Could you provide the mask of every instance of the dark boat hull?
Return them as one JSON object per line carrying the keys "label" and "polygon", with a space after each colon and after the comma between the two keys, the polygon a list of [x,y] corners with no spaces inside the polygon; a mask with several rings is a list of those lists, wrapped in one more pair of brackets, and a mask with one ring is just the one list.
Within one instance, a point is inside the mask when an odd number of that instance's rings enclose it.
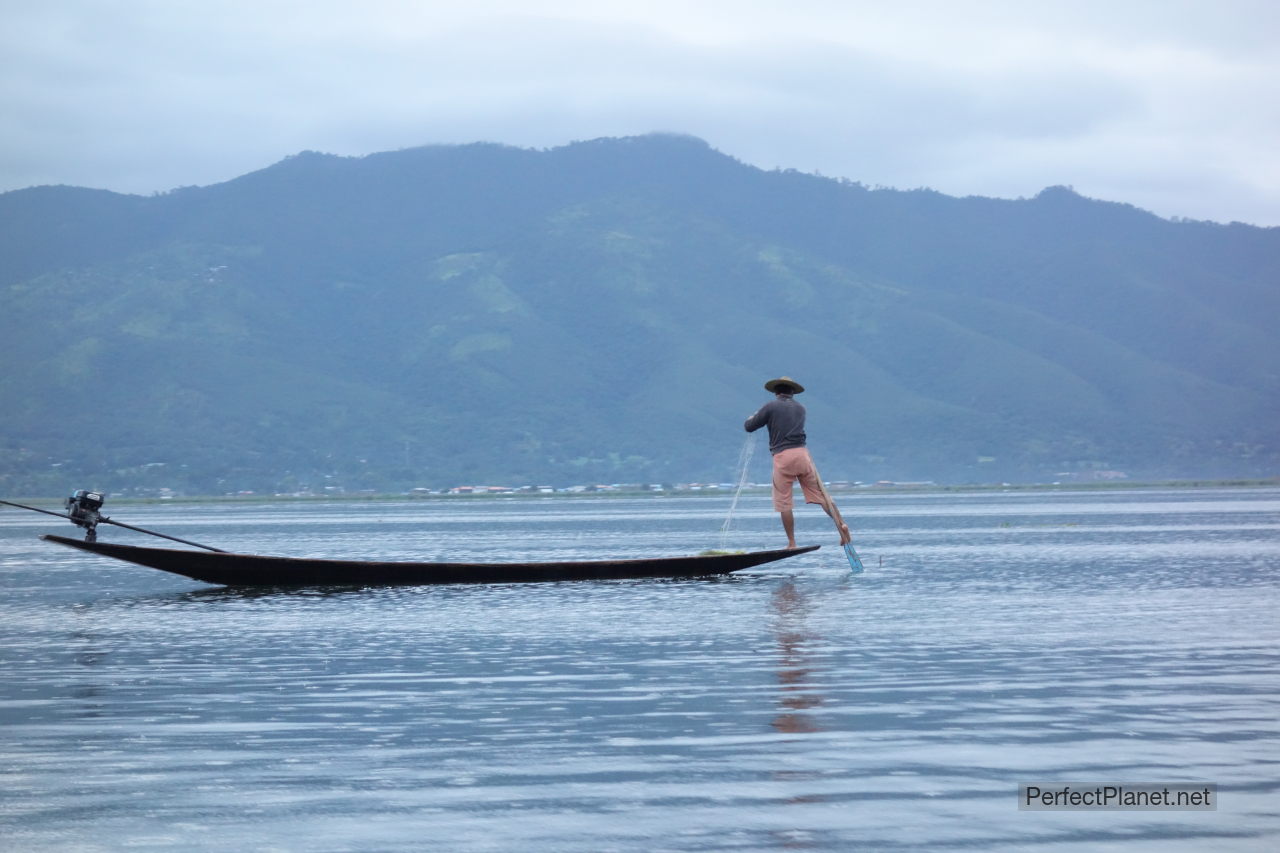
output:
{"label": "dark boat hull", "polygon": [[737,554],[600,561],[519,563],[441,563],[381,562],[298,558],[144,547],[101,542],[89,542],[56,535],[43,535],[44,540],[209,583],[227,586],[346,586],[545,582],[554,581],[700,577],[730,573],[816,550],[820,546]]}

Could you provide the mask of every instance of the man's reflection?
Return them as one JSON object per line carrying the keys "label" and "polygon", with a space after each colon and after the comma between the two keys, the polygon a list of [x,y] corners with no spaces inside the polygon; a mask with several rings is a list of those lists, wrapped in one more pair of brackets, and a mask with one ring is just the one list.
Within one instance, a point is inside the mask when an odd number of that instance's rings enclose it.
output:
{"label": "man's reflection", "polygon": [[[781,689],[779,712],[771,722],[773,729],[786,734],[802,735],[823,730],[813,710],[823,705],[823,697],[817,691],[812,679],[814,667],[810,659],[811,645],[820,638],[808,631],[806,621],[810,608],[807,598],[791,580],[779,586],[773,593],[771,604],[774,616],[773,631],[779,654],[776,676]],[[803,791],[807,784],[819,778],[820,773],[805,769],[776,770],[772,775],[775,781],[785,784],[788,794],[782,801],[789,805],[801,805],[823,802],[822,795]],[[768,833],[781,849],[811,849],[818,845],[813,831],[797,827],[784,831],[775,830]]]}
{"label": "man's reflection", "polygon": [[778,731],[786,733],[810,733],[823,730],[811,711],[823,704],[823,698],[816,690],[811,680],[813,668],[808,655],[808,647],[819,638],[808,631],[806,624],[809,604],[794,582],[789,581],[779,586],[773,594],[774,632],[779,651],[779,664],[777,676],[782,691],[780,712],[770,725]]}

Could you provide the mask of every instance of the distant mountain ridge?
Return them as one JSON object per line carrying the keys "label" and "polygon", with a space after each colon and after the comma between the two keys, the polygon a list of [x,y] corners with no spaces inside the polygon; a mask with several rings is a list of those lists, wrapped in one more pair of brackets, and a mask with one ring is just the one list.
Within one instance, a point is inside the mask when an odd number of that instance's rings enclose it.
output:
{"label": "distant mountain ridge", "polygon": [[1273,476],[1280,467],[1280,353],[1274,323],[1280,312],[1280,229],[1165,220],[1129,206],[1086,199],[1061,186],[1017,202],[878,189],[791,171],[761,171],[687,136],[653,135],[589,141],[540,152],[487,144],[429,147],[350,158],[306,152],[226,183],[143,198],[68,187],[39,187],[0,195],[0,493],[48,493],[74,484],[113,489],[166,486],[196,492],[432,487],[484,482],[531,483],[715,481],[734,478],[743,418],[764,401],[763,380],[786,372],[807,383],[811,442],[829,479],[1038,480],[1117,469],[1133,476]]}

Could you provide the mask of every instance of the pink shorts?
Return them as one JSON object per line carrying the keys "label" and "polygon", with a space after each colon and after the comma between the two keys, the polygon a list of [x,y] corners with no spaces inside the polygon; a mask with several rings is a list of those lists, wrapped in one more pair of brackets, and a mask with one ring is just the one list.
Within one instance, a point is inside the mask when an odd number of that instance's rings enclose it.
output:
{"label": "pink shorts", "polygon": [[806,503],[824,504],[822,488],[807,448],[799,447],[783,450],[773,456],[772,492],[774,509],[779,512],[790,511],[793,507],[793,482],[799,480]]}

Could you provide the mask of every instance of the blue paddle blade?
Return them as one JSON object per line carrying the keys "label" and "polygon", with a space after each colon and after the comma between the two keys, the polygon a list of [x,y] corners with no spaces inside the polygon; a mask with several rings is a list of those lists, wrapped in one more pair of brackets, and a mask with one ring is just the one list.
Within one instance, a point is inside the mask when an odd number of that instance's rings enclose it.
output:
{"label": "blue paddle blade", "polygon": [[844,551],[848,559],[852,573],[860,573],[864,571],[863,565],[854,547],[852,542],[843,545]]}

